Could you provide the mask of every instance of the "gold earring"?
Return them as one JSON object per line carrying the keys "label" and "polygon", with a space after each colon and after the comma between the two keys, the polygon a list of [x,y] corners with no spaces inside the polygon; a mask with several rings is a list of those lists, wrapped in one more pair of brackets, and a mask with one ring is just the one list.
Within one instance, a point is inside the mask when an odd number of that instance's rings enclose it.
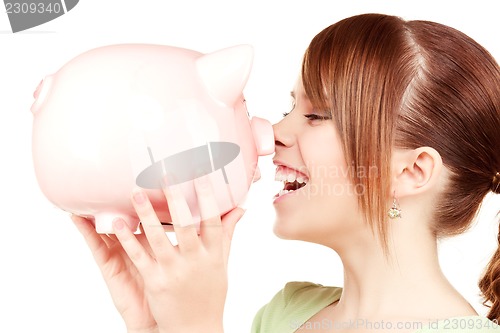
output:
{"label": "gold earring", "polygon": [[402,211],[396,198],[395,194],[395,192],[393,196],[393,200],[392,207],[389,209],[388,214],[389,218],[393,219],[400,218],[402,217],[401,213]]}

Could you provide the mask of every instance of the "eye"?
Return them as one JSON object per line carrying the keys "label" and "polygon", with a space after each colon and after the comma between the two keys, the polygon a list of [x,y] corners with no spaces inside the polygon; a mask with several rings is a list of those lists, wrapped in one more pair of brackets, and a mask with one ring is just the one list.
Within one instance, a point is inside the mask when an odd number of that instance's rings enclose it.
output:
{"label": "eye", "polygon": [[311,113],[313,114],[307,114],[303,116],[310,120],[328,120],[332,118],[329,116],[322,116],[317,114]]}

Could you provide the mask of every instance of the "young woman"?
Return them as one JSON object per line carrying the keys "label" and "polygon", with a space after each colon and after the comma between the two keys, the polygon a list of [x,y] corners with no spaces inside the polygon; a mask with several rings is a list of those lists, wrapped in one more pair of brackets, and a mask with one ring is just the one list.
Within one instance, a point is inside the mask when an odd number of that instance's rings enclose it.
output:
{"label": "young woman", "polygon": [[[252,329],[254,333],[323,332],[479,332],[500,329],[492,322],[500,319],[500,251],[495,254],[480,284],[487,305],[491,307],[488,318],[482,318],[448,281],[438,265],[437,238],[461,233],[468,228],[488,191],[500,192],[500,68],[491,55],[473,40],[457,30],[432,22],[403,20],[392,16],[368,14],[348,18],[325,29],[313,39],[305,54],[301,73],[293,91],[294,108],[275,127],[277,179],[284,179],[284,188],[274,200],[277,217],[274,231],[280,238],[304,240],[328,246],[340,255],[344,268],[344,287],[336,288],[307,283],[290,283],[257,313]],[[133,235],[120,220],[115,221],[116,239],[98,236],[88,221],[74,217],[75,222],[91,248],[129,332],[222,332],[222,316],[227,285],[227,260],[232,231],[243,210],[236,208],[221,219],[214,216],[214,201],[210,184],[201,179],[196,185],[204,219],[200,236],[191,228],[175,227],[179,245],[173,247],[165,235],[147,198],[142,192],[134,192],[133,202],[143,223],[144,234]],[[191,217],[186,205],[178,194],[164,189],[175,224]]]}

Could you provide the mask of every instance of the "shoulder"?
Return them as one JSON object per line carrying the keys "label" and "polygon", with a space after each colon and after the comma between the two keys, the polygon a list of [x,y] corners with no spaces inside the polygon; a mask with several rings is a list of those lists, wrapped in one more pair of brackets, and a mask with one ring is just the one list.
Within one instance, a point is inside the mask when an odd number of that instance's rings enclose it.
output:
{"label": "shoulder", "polygon": [[314,304],[332,301],[337,301],[340,297],[342,288],[325,286],[309,282],[290,282],[285,285],[285,287],[275,296],[287,306],[302,305],[300,306],[309,305],[314,306]]}
{"label": "shoulder", "polygon": [[500,327],[496,322],[492,321],[487,318],[480,316],[466,316],[464,317],[456,317],[437,321],[428,323],[427,327],[417,331],[416,333],[443,333],[447,332],[462,333],[475,333],[500,332]]}
{"label": "shoulder", "polygon": [[270,302],[260,309],[255,318],[252,327],[252,333],[279,332],[294,332],[296,328],[312,316],[327,306],[338,300],[340,297],[342,289],[337,287],[329,287],[309,282],[289,282],[272,298]]}

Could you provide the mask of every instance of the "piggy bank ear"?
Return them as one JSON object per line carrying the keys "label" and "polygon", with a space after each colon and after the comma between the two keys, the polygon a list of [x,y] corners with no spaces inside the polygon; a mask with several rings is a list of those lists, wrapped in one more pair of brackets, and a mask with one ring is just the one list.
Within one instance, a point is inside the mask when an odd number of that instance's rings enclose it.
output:
{"label": "piggy bank ear", "polygon": [[39,83],[33,95],[35,99],[34,103],[32,105],[30,110],[34,115],[41,109],[41,105],[46,101],[48,93],[51,88],[53,80],[53,76],[52,75],[48,75]]}
{"label": "piggy bank ear", "polygon": [[196,60],[196,65],[198,72],[210,95],[215,99],[229,106],[234,104],[241,95],[244,87],[248,79],[252,65],[253,59],[253,48],[249,45],[240,45],[221,50],[208,54],[202,56]]}

